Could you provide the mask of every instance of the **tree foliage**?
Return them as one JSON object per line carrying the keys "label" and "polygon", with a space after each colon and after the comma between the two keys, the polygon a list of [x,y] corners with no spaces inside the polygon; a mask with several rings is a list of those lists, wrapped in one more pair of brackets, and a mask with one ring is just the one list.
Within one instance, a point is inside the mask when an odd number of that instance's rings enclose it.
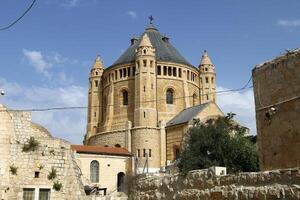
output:
{"label": "tree foliage", "polygon": [[244,172],[251,171],[259,171],[257,150],[254,144],[245,136],[246,128],[239,125],[233,121],[234,114],[230,112],[227,116],[209,120],[204,123],[197,120],[192,128],[189,129],[187,136],[183,145],[183,150],[179,156],[178,165],[180,171],[184,174],[191,170],[206,168],[213,166],[226,166],[228,173]]}

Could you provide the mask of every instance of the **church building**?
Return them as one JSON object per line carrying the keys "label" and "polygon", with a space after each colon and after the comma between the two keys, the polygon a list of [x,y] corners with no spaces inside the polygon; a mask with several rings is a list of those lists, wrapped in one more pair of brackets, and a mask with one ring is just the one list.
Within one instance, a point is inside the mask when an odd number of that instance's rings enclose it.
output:
{"label": "church building", "polygon": [[151,22],[139,38],[131,38],[129,48],[110,66],[104,66],[101,57],[97,57],[89,75],[88,108],[87,132],[84,139],[84,145],[93,145],[125,148],[134,156],[136,173],[151,172],[157,172],[164,169],[167,163],[172,162],[180,150],[180,144],[183,138],[183,132],[187,130],[192,119],[199,116],[204,120],[208,118],[223,115],[221,111],[216,104],[216,78],[215,67],[205,50],[200,63],[195,66],[188,62],[171,43],[169,38],[160,34],[159,30]]}

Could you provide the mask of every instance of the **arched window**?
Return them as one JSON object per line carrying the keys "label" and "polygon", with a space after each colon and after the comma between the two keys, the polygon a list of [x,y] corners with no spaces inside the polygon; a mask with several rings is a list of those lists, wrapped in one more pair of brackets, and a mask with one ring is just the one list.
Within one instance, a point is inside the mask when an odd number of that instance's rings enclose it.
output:
{"label": "arched window", "polygon": [[100,182],[99,181],[99,162],[95,160],[93,160],[90,165],[90,181],[94,183]]}
{"label": "arched window", "polygon": [[117,191],[120,192],[124,192],[125,178],[125,174],[123,172],[119,172],[117,175]]}
{"label": "arched window", "polygon": [[119,144],[115,144],[115,147],[120,148],[122,146]]}
{"label": "arched window", "polygon": [[166,103],[169,104],[173,104],[173,90],[172,89],[168,89],[166,93]]}
{"label": "arched window", "polygon": [[123,97],[123,105],[128,105],[128,93],[125,89],[122,93]]}

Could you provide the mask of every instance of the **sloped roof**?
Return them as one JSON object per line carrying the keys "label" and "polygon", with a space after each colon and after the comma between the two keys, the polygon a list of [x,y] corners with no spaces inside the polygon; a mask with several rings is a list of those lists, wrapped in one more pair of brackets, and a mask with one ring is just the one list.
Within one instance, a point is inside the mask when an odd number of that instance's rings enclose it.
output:
{"label": "sloped roof", "polygon": [[197,114],[204,110],[211,102],[209,102],[195,106],[187,108],[183,110],[172,119],[168,122],[167,121],[166,127],[172,126],[180,124],[186,123],[191,120],[195,117],[197,116]]}
{"label": "sloped roof", "polygon": [[135,56],[136,50],[138,47],[140,43],[143,36],[143,35],[147,34],[150,40],[153,47],[155,48],[156,52],[156,57],[157,61],[166,61],[183,64],[187,65],[192,66],[171,44],[168,39],[160,34],[153,24],[150,24],[140,38],[133,44],[117,59],[113,65],[132,62],[135,60]]}
{"label": "sloped roof", "polygon": [[132,156],[132,155],[126,148],[116,147],[110,147],[96,146],[78,145],[71,145],[71,149],[77,152],[78,153],[88,153],[93,154],[110,155],[128,156]]}

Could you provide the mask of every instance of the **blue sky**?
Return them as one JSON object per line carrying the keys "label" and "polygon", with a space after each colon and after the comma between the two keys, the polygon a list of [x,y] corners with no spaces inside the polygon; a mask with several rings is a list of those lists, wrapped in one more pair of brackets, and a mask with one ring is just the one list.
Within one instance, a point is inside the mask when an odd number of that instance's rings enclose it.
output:
{"label": "blue sky", "polygon": [[[241,0],[182,1],[176,0],[162,1],[112,0],[108,1],[100,0],[38,0],[35,6],[22,20],[9,30],[0,31],[0,87],[6,91],[7,95],[0,98],[0,102],[12,108],[30,108],[54,106],[83,106],[87,104],[86,95],[88,73],[95,57],[99,54],[103,59],[105,66],[111,65],[129,45],[131,37],[140,35],[149,22],[148,15],[154,15],[154,23],[161,33],[170,37],[172,43],[191,64],[198,66],[202,52],[207,49],[216,67],[218,89],[239,88],[247,82],[255,65],[272,58],[282,53],[287,49],[292,49],[300,46],[300,17],[299,13],[300,1],[296,0],[283,1],[279,0],[270,0],[266,1],[256,0],[249,1]],[[80,143],[85,131],[85,110],[79,111],[67,111],[39,113],[33,113],[33,119],[48,128],[55,136],[64,138],[74,143]],[[220,96],[216,100],[225,113],[231,111],[237,113],[237,121],[251,128],[251,133],[256,134],[255,125],[253,96],[252,89]],[[0,27],[7,25],[21,14],[32,1],[4,0],[0,4]]]}

